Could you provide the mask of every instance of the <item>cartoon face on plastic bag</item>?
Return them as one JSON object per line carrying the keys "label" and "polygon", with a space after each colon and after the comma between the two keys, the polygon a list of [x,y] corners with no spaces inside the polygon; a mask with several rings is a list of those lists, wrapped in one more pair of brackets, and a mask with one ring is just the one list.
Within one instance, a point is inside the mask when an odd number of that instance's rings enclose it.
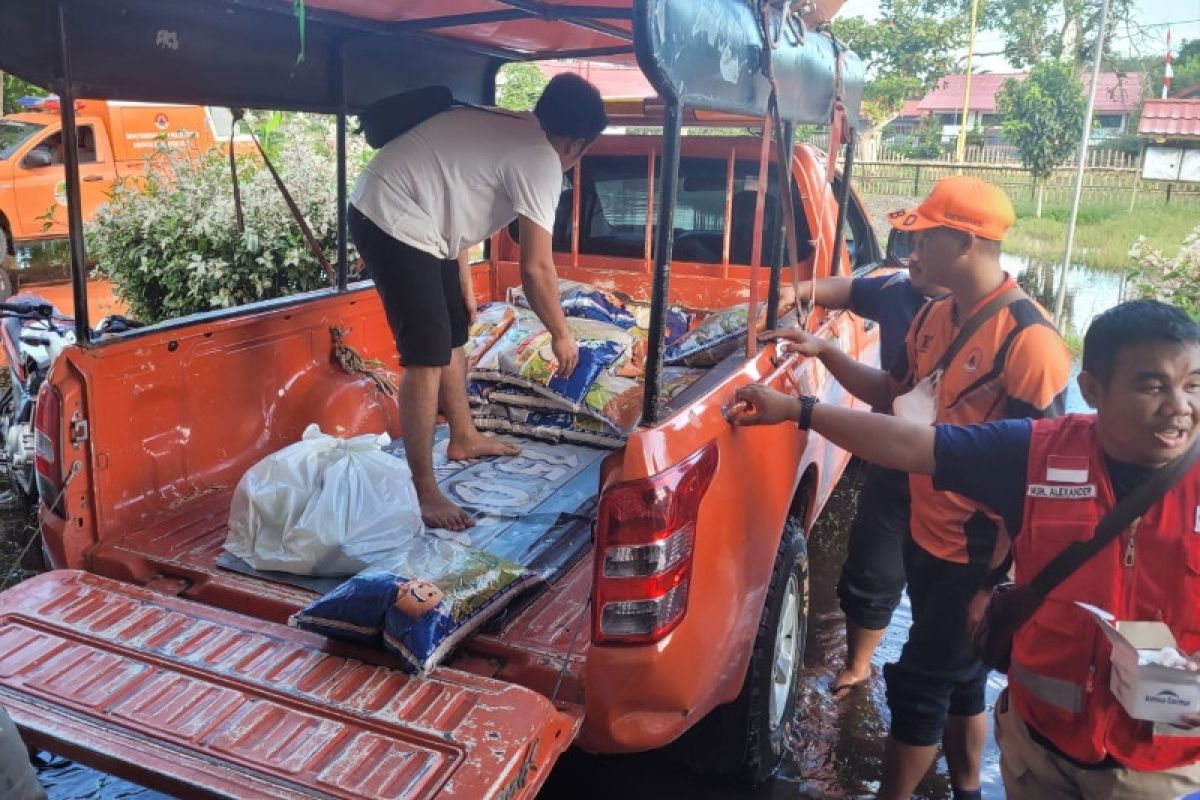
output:
{"label": "cartoon face on plastic bag", "polygon": [[430,581],[418,579],[414,580],[404,581],[398,584],[398,591],[394,606],[405,615],[413,619],[419,619],[436,608],[446,596],[441,589]]}

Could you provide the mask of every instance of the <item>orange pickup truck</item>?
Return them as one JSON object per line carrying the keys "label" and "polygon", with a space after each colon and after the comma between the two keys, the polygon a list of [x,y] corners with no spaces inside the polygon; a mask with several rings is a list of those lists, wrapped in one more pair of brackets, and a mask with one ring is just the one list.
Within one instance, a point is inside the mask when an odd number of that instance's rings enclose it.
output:
{"label": "orange pickup truck", "polygon": [[[118,179],[142,174],[146,161],[158,147],[181,149],[200,154],[228,139],[233,120],[228,110],[189,105],[137,103],[117,101],[76,100],[83,216],[85,220],[105,201]],[[15,243],[67,236],[63,135],[57,98],[41,98],[25,112],[0,117],[0,262],[4,253],[13,255]]]}
{"label": "orange pickup truck", "polygon": [[[36,81],[59,75],[58,92],[83,91],[50,56],[59,38],[89,81],[115,94],[294,108],[340,115],[403,88],[441,82],[469,101],[488,102],[501,61],[558,54],[635,58],[664,99],[646,116],[664,115],[664,135],[602,137],[565,184],[553,238],[561,276],[617,289],[652,306],[644,421],[617,450],[562,464],[558,479],[593,497],[538,533],[532,546],[547,579],[425,675],[408,675],[385,653],[352,648],[284,624],[316,595],[312,589],[220,566],[233,487],[254,462],[297,440],[310,422],[344,435],[397,430],[397,406],[366,377],[345,372],[334,361],[330,328],[339,328],[359,354],[399,367],[384,314],[370,284],[348,284],[344,249],[336,288],[162,323],[94,342],[87,339],[82,240],[72,226],[79,345],[65,350],[39,395],[36,425],[41,530],[51,571],[0,594],[0,699],[29,742],[175,795],[225,797],[530,798],[571,744],[602,754],[644,751],[675,743],[697,767],[760,782],[777,766],[792,731],[808,609],[806,535],[849,456],[796,427],[733,429],[722,414],[737,388],[751,382],[799,386],[831,403],[855,403],[817,364],[746,345],[664,405],[658,399],[665,308],[672,303],[709,310],[761,296],[771,309],[790,271],[778,253],[792,195],[801,277],[872,270],[881,254],[854,194],[829,181],[826,159],[806,146],[771,159],[760,138],[680,136],[680,127],[697,106],[765,120],[771,84],[759,72],[770,47],[786,143],[794,123],[857,124],[862,66],[790,7],[764,4],[768,35],[745,0],[638,0],[612,3],[440,0],[437,4],[309,0],[304,59],[297,61],[293,4],[284,0],[202,0],[166,6],[154,0],[126,0],[122,16],[91,0],[1,0],[0,67]],[[473,269],[479,300],[502,299],[518,282],[517,244],[502,230]],[[864,360],[877,359],[877,333],[851,314],[815,309],[805,323]],[[664,549],[671,557],[613,575],[605,566],[619,551]],[[42,40],[15,48],[11,28]],[[58,30],[46,27],[51,4],[63,11]],[[68,174],[68,198],[76,212],[78,183]],[[635,611],[613,626],[610,611]]]}

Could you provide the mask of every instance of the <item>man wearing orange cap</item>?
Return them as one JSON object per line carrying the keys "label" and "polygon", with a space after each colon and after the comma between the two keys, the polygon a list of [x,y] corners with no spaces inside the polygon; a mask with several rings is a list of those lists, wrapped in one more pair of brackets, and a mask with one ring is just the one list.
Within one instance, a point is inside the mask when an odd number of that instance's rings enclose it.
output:
{"label": "man wearing orange cap", "polygon": [[[913,233],[913,253],[909,267],[913,280],[946,287],[951,293],[928,302],[910,326],[903,351],[887,372],[855,362],[832,343],[799,330],[771,331],[763,339],[783,339],[781,351],[817,357],[847,390],[875,407],[891,407],[895,415],[924,423],[972,424],[1007,418],[1054,416],[1060,412],[1070,372],[1071,354],[1042,309],[1000,267],[1000,241],[1016,217],[1010,201],[999,188],[973,177],[943,178],[920,206],[888,215],[892,228]],[[904,557],[913,622],[898,662],[884,666],[892,722],[879,797],[907,800],[935,760],[939,741],[944,745],[955,800],[980,797],[980,759],[987,733],[984,699],[986,668],[972,653],[967,632],[967,608],[974,596],[1003,578],[1009,563],[1009,535],[1002,518],[981,505],[957,495],[935,491],[928,475],[910,475],[911,519]]]}

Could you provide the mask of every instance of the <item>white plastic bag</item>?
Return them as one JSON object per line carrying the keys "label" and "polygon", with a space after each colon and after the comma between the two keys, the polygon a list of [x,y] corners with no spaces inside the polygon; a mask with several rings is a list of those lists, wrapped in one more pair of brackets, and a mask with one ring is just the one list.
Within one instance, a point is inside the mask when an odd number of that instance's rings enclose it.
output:
{"label": "white plastic bag", "polygon": [[386,434],[360,436],[345,440],[323,433],[314,423],[305,430],[302,440],[264,458],[247,471],[236,488],[231,505],[226,550],[259,570],[323,576],[345,576],[355,574],[401,545],[406,537],[423,531],[420,510],[410,471],[405,461],[381,450],[391,441]]}
{"label": "white plastic bag", "polygon": [[900,418],[925,425],[934,425],[937,415],[937,396],[940,371],[924,378],[919,382],[907,393],[893,399],[893,415]]}

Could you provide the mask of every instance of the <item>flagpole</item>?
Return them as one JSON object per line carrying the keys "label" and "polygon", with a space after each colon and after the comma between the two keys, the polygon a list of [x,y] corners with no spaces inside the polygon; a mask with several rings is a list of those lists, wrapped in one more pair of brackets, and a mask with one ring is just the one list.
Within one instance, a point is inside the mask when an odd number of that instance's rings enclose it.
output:
{"label": "flagpole", "polygon": [[1103,0],[1098,32],[1093,57],[1092,71],[1076,170],[1073,200],[1072,200],[1065,252],[1059,279],[1055,312],[1055,324],[1061,331],[1065,302],[1066,290],[1082,188],[1082,184],[1091,130],[1109,9],[1110,0]]}
{"label": "flagpole", "polygon": [[1171,50],[1171,32],[1168,26],[1166,37],[1166,49],[1164,75],[1161,99],[1166,100],[1168,96],[1173,74]]}

